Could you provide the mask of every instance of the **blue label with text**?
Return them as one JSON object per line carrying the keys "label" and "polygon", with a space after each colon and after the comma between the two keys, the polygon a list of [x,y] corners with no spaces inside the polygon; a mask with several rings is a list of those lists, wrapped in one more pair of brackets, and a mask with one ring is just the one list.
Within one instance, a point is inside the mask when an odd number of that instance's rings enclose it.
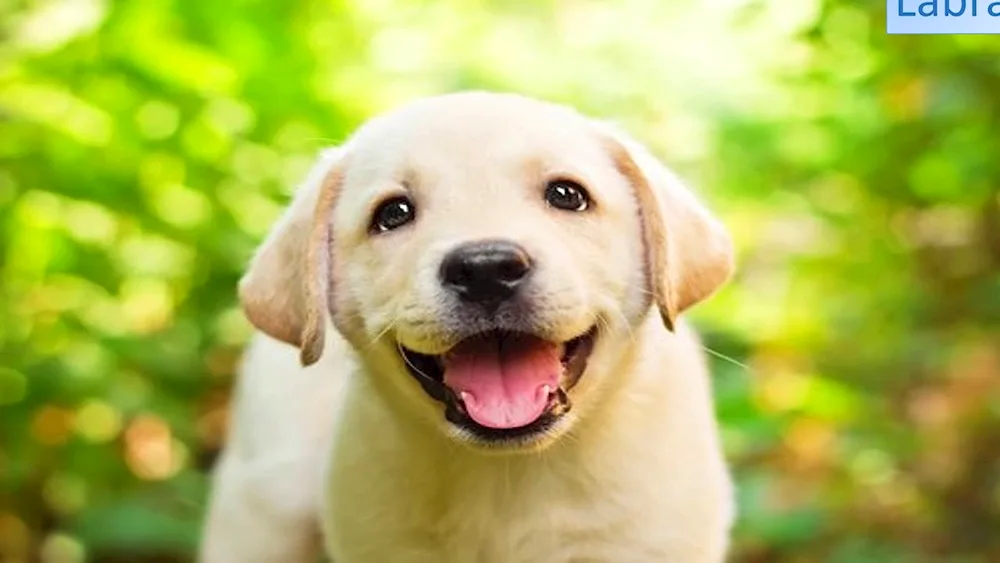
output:
{"label": "blue label with text", "polygon": [[887,33],[892,34],[1000,34],[1000,0],[887,0]]}

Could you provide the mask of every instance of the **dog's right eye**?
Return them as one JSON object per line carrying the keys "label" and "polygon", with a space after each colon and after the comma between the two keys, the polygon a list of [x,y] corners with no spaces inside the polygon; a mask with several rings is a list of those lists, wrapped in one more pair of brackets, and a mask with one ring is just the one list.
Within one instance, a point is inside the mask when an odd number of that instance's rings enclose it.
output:
{"label": "dog's right eye", "polygon": [[579,184],[570,180],[555,180],[548,184],[545,191],[545,198],[548,204],[556,208],[568,211],[584,211],[590,206],[590,200],[586,190]]}
{"label": "dog's right eye", "polygon": [[376,233],[389,231],[400,227],[414,220],[415,216],[415,207],[412,202],[408,198],[400,196],[387,200],[378,206],[373,215],[371,227],[371,231]]}

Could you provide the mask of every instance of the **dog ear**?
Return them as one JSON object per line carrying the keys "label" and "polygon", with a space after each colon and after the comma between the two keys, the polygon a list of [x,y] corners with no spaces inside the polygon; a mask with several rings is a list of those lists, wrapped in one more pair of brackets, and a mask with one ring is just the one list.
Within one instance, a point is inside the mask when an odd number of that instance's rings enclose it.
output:
{"label": "dog ear", "polygon": [[303,366],[314,364],[321,356],[324,347],[330,277],[331,212],[342,181],[342,150],[328,148],[322,154],[280,219],[259,248],[251,261],[247,272],[240,281],[238,293],[243,310],[252,324],[268,335],[300,348],[300,359]]}
{"label": "dog ear", "polygon": [[647,283],[652,292],[662,318],[668,329],[673,330],[679,314],[711,295],[728,280],[734,269],[732,242],[726,230],[681,182],[678,178],[644,147],[617,131],[609,131],[605,138],[617,170],[633,185],[638,204],[645,252]]}

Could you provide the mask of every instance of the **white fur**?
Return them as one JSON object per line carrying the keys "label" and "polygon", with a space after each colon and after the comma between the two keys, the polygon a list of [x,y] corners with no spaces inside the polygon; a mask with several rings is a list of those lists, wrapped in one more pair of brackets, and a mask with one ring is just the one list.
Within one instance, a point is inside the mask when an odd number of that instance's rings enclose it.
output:
{"label": "white fur", "polygon": [[[724,559],[733,512],[731,485],[717,435],[707,370],[698,338],[682,320],[669,332],[648,302],[642,274],[642,246],[632,191],[585,128],[608,132],[567,110],[510,96],[464,94],[422,102],[368,124],[337,153],[327,153],[302,189],[307,205],[314,205],[325,174],[343,154],[348,158],[344,183],[332,215],[335,310],[355,320],[326,325],[324,353],[318,362],[303,369],[294,347],[261,334],[249,346],[237,390],[232,434],[217,468],[201,557],[205,563],[312,562],[322,550],[336,563],[505,563],[634,562],[719,563]],[[491,453],[469,444],[442,419],[439,408],[400,370],[394,347],[380,340],[390,332],[409,347],[434,351],[448,348],[447,337],[433,325],[440,299],[429,274],[444,250],[470,233],[479,236],[511,235],[557,267],[538,275],[551,334],[569,339],[597,317],[605,327],[580,384],[570,392],[575,407],[557,433],[536,448]],[[372,243],[363,234],[364,210],[373,190],[382,190],[401,158],[432,180],[433,193],[454,196],[437,201],[435,221]],[[590,224],[536,210],[519,186],[526,181],[502,160],[539,153],[593,182],[605,206]],[[487,213],[465,190],[474,178],[496,186],[497,194]],[[696,201],[676,193],[691,209],[692,221],[705,212]],[[401,271],[398,276],[380,274],[388,262]],[[566,130],[579,131],[579,141],[557,137]],[[488,138],[469,138],[469,131],[491,132]],[[306,212],[291,210],[286,222]],[[472,120],[484,126],[462,128]],[[675,184],[657,189],[682,190]]]}

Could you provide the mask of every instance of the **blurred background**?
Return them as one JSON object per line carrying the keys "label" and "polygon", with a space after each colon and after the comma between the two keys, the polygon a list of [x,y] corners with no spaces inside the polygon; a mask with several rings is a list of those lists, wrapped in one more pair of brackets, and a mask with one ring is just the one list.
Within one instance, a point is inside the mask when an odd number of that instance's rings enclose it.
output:
{"label": "blurred background", "polygon": [[847,0],[504,1],[356,0],[0,0],[0,562],[178,562],[191,560],[206,499],[206,473],[224,439],[230,388],[249,326],[235,304],[234,285],[245,263],[321,146],[340,141],[365,118],[416,96],[467,88],[512,90],[574,105],[585,112],[618,120],[697,186],[738,240],[740,272],[731,286],[692,314],[713,354],[718,411],[739,485],[740,515],[732,562],[981,563],[1000,561],[1000,64],[1000,40],[989,37],[885,36],[884,3]]}

